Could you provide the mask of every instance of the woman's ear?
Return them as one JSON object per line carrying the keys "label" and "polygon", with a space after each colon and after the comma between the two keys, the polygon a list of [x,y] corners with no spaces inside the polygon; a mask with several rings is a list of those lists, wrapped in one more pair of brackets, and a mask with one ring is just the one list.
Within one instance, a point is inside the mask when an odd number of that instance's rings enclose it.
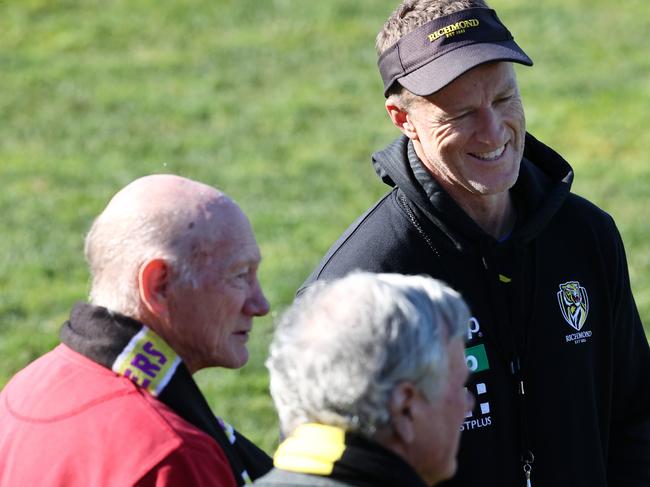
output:
{"label": "woman's ear", "polygon": [[414,441],[416,432],[415,429],[413,413],[414,403],[417,397],[418,392],[415,386],[409,382],[403,382],[396,386],[391,395],[389,403],[389,412],[391,416],[391,424],[393,428],[393,434],[396,435],[400,442],[406,445],[410,444]]}

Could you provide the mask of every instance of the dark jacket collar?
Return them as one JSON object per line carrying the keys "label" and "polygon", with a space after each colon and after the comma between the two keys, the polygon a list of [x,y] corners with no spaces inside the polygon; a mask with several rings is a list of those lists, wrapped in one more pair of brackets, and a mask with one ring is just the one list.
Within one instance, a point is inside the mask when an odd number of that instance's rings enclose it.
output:
{"label": "dark jacket collar", "polygon": [[[429,175],[430,180],[423,183],[421,174],[415,175],[412,168],[414,164],[421,165],[410,140],[405,136],[401,136],[386,148],[373,154],[372,163],[376,172],[383,182],[390,186],[399,188],[409,200],[451,239],[456,247],[462,246],[462,241],[492,240],[460,207],[438,183]],[[525,148],[518,178],[512,190],[518,215],[518,222],[512,237],[526,241],[532,239],[542,230],[564,202],[569,192],[573,178],[573,172],[569,164],[557,153],[527,133],[525,141]]]}

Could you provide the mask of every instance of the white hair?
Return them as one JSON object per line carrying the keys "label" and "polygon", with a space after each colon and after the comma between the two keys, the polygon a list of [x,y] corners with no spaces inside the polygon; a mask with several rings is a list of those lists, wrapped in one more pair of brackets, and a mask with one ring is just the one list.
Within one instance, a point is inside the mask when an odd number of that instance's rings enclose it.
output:
{"label": "white hair", "polygon": [[284,433],[288,434],[298,425],[308,422],[337,426],[371,437],[390,420],[388,405],[391,392],[400,382],[411,381],[431,400],[436,400],[448,381],[448,341],[466,334],[469,310],[460,295],[439,281],[429,277],[355,272],[346,277],[328,282],[319,281],[306,290],[279,319],[266,364],[270,372],[270,387]]}
{"label": "white hair", "polygon": [[90,302],[131,317],[140,318],[142,313],[138,282],[138,273],[141,265],[148,260],[154,258],[161,258],[168,264],[173,282],[198,287],[202,276],[201,268],[208,267],[210,242],[205,238],[205,232],[191,232],[187,225],[193,220],[180,209],[173,214],[158,214],[154,217],[148,214],[124,214],[119,216],[102,214],[95,220],[85,240],[85,254],[91,273]]}

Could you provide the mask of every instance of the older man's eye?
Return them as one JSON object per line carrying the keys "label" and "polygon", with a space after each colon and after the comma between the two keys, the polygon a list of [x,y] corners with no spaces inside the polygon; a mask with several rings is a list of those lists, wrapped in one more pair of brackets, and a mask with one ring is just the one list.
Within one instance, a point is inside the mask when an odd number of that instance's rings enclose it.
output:
{"label": "older man's eye", "polygon": [[509,93],[507,94],[502,96],[495,100],[495,103],[502,103],[511,101],[515,96],[515,93]]}
{"label": "older man's eye", "polygon": [[237,273],[235,277],[238,279],[242,279],[247,280],[250,278],[251,272],[249,268],[242,270],[241,271]]}

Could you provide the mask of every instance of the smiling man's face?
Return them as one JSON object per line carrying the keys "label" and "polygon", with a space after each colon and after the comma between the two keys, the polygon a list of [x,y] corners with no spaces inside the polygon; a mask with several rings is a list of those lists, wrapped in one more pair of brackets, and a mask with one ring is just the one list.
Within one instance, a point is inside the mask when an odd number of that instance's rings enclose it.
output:
{"label": "smiling man's face", "polygon": [[508,62],[496,62],[482,65],[472,69],[458,78],[441,90],[415,103],[409,111],[408,119],[416,134],[413,138],[416,149],[424,165],[442,186],[456,199],[496,194],[507,192],[516,182],[523,153],[525,133],[525,118],[513,66]]}

